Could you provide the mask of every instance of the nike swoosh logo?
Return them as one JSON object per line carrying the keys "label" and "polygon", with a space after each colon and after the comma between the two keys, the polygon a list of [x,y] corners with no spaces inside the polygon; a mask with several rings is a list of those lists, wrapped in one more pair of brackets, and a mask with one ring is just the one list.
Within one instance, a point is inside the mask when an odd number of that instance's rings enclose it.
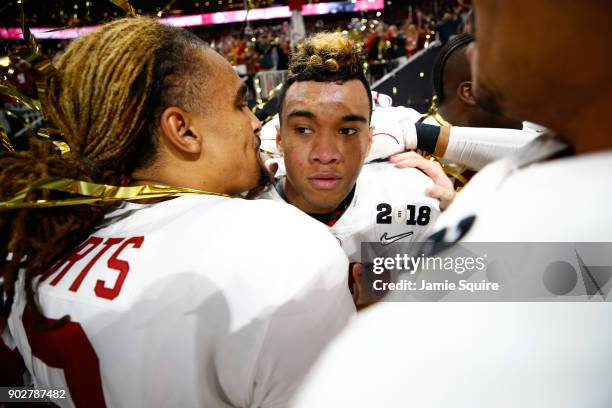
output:
{"label": "nike swoosh logo", "polygon": [[382,246],[385,246],[395,242],[406,237],[413,235],[413,231],[408,232],[404,233],[394,236],[388,237],[386,232],[382,235],[380,239]]}

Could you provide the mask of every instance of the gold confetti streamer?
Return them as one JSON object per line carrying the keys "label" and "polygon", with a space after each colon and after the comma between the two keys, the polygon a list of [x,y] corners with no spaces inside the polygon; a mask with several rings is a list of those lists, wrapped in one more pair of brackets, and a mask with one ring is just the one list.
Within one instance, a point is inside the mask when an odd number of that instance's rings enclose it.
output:
{"label": "gold confetti streamer", "polygon": [[[120,186],[106,185],[64,178],[46,178],[38,181],[19,192],[12,198],[4,202],[0,202],[0,211],[28,208],[45,208],[102,203],[109,203],[119,201],[128,201],[166,197],[175,197],[187,195],[208,195],[230,197],[229,195],[193,189],[153,185],[129,186]],[[76,197],[59,200],[43,200],[27,201],[27,193],[34,190],[44,190],[71,193],[81,197]]]}
{"label": "gold confetti streamer", "polygon": [[25,21],[25,14],[22,0],[20,3],[20,10],[22,34],[30,53],[24,59],[32,66],[36,80],[36,84],[39,100],[43,100],[43,97],[46,93],[46,87],[45,80],[55,72],[55,68],[50,60],[41,54],[40,48]]}
{"label": "gold confetti streamer", "polygon": [[[441,165],[446,175],[453,179],[453,178],[461,184],[454,189],[458,192],[466,185],[469,179],[463,174],[468,170],[466,166],[451,162],[436,156],[430,155],[425,157],[429,159],[429,160],[436,161]],[[433,118],[440,126],[452,126],[448,121],[444,119],[438,111],[438,106],[437,97],[433,96],[432,103],[428,110],[427,115],[419,119],[418,123],[422,123],[429,117]]]}
{"label": "gold confetti streamer", "polygon": [[165,6],[158,11],[157,15],[158,17],[162,17],[163,14],[171,8],[176,1],[177,0],[170,0]]}
{"label": "gold confetti streamer", "polygon": [[20,6],[20,15],[22,34],[24,40],[32,53],[38,54],[40,53],[40,49],[34,38],[31,33],[25,21],[25,14],[23,5],[23,1],[19,0],[18,3]]}
{"label": "gold confetti streamer", "polygon": [[0,81],[0,93],[10,97],[16,102],[30,109],[35,110],[42,112],[42,107],[40,101],[31,98],[24,95],[19,92],[12,86],[5,82]]}
{"label": "gold confetti streamer", "polygon": [[134,17],[136,14],[135,10],[128,0],[111,0],[111,2],[125,11],[127,15]]}
{"label": "gold confetti streamer", "polygon": [[5,151],[9,152],[13,152],[14,150],[9,138],[1,124],[0,125],[0,151],[4,150]]}
{"label": "gold confetti streamer", "polygon": [[63,141],[63,138],[58,129],[48,128],[39,129],[36,133],[36,137],[45,141],[53,143],[56,148],[61,155],[63,155],[70,152],[70,148],[68,144]]}
{"label": "gold confetti streamer", "polygon": [[[41,113],[44,112],[41,100],[43,100],[46,92],[46,81],[49,76],[55,74],[56,70],[50,59],[41,54],[40,48],[26,23],[23,1],[18,1],[20,9],[20,15],[22,34],[27,46],[28,54],[22,58],[30,64],[35,80],[38,95],[38,99],[31,98],[21,93],[5,78],[0,78],[0,93],[9,97],[16,103]],[[36,136],[40,139],[51,142],[55,145],[59,152],[63,154],[70,150],[68,146],[63,140],[63,138],[58,129],[44,128],[37,131]],[[0,57],[0,66],[9,67],[9,76],[14,72],[9,56]],[[7,143],[11,143],[5,131],[2,140],[2,144],[5,148]],[[21,118],[16,118],[21,122]]]}

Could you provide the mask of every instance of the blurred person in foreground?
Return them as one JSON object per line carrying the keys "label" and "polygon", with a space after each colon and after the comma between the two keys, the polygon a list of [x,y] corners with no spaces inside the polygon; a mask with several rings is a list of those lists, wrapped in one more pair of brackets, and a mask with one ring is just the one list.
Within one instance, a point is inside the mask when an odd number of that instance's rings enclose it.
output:
{"label": "blurred person in foreground", "polygon": [[[609,81],[612,59],[608,51],[607,27],[612,23],[612,10],[605,1],[515,1],[475,0],[477,41],[469,47],[476,100],[506,116],[530,120],[554,130],[557,136],[541,136],[511,157],[493,163],[478,173],[439,219],[434,240],[446,242],[612,242],[612,222],[609,210],[612,190],[608,172],[612,161],[612,124],[602,120],[612,109],[612,86]],[[477,303],[401,303],[402,293],[394,297],[395,303],[379,303],[363,313],[331,344],[311,373],[293,407],[447,406],[478,407],[608,407],[612,398],[609,382],[612,377],[612,311],[608,281],[597,302]],[[531,243],[517,258],[529,259]],[[549,27],[572,27],[552,34]],[[609,273],[609,266],[602,265],[596,270]],[[523,29],[516,31],[517,20],[521,20]]]}

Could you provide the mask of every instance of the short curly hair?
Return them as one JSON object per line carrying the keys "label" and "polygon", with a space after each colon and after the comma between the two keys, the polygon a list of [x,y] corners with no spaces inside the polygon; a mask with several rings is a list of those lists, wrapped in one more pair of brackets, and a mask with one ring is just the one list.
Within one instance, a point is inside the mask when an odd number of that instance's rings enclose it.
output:
{"label": "short curly hair", "polygon": [[344,34],[323,32],[309,37],[297,47],[290,57],[288,78],[284,83],[279,94],[278,107],[279,114],[281,113],[287,91],[293,83],[305,81],[328,82],[342,82],[355,79],[361,81],[367,93],[370,109],[370,118],[373,106],[370,86],[363,70],[363,59],[361,46]]}

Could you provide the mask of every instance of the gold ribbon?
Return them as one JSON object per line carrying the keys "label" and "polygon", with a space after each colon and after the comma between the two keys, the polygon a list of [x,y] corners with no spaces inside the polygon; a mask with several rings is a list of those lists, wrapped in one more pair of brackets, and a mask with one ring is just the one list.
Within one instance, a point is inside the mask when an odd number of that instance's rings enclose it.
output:
{"label": "gold ribbon", "polygon": [[7,152],[13,152],[14,150],[9,138],[1,124],[0,126],[0,148]]}
{"label": "gold ribbon", "polygon": [[163,14],[171,8],[176,1],[177,0],[170,0],[167,4],[158,11],[157,15],[158,17],[162,17]]}
{"label": "gold ribbon", "polygon": [[41,128],[36,133],[36,137],[47,142],[53,143],[55,147],[61,155],[63,155],[70,152],[70,146],[62,140],[62,136],[59,131],[52,128]]}
{"label": "gold ribbon", "polygon": [[[23,58],[30,64],[34,73],[38,99],[31,98],[21,93],[7,80],[0,79],[0,93],[9,97],[15,102],[28,108],[44,114],[44,110],[41,101],[47,91],[46,86],[46,79],[50,76],[54,74],[56,70],[50,59],[41,54],[40,48],[26,23],[23,1],[19,1],[21,26],[23,38],[26,43],[29,54]],[[70,150],[58,129],[42,128],[35,133],[39,139],[42,139],[53,143],[59,151],[63,154]],[[7,66],[12,69],[11,62],[9,57],[0,57],[0,66]],[[5,148],[9,146],[12,148],[8,151],[13,151],[9,138],[5,135],[0,135],[2,140],[2,144]],[[21,118],[17,119],[21,122]]]}
{"label": "gold ribbon", "polygon": [[273,156],[279,156],[279,153],[272,152],[261,148],[259,148],[259,152],[265,154]]}
{"label": "gold ribbon", "polygon": [[[266,100],[267,101],[262,101],[254,106],[252,110],[253,113],[256,114],[258,110],[262,110],[270,101],[275,95],[276,93],[280,92],[281,89],[284,83],[280,83],[270,91]],[[279,113],[274,113],[270,115],[269,115],[262,121],[264,124],[273,119]]]}
{"label": "gold ribbon", "polygon": [[269,91],[268,96],[268,100],[273,98],[275,94],[281,90],[284,84],[284,82],[283,82],[279,84],[271,90]]}
{"label": "gold ribbon", "polygon": [[[88,204],[105,203],[120,201],[129,201],[165,197],[175,197],[187,195],[209,195],[227,197],[232,197],[225,194],[186,188],[152,185],[130,186],[117,186],[100,184],[65,178],[44,178],[22,190],[9,200],[0,203],[0,211],[28,208],[46,208]],[[27,193],[33,190],[44,190],[68,193],[83,196],[59,200],[46,200],[26,201]]]}
{"label": "gold ribbon", "polygon": [[111,0],[111,2],[125,11],[127,15],[134,17],[136,16],[136,14],[135,10],[128,0]]}
{"label": "gold ribbon", "polygon": [[25,21],[25,14],[23,5],[23,1],[19,1],[18,3],[20,6],[20,17],[22,33],[23,38],[27,45],[30,50],[35,54],[39,54],[40,50],[39,47],[31,33]]}
{"label": "gold ribbon", "polygon": [[438,111],[438,102],[437,97],[435,94],[432,99],[432,102],[428,110],[427,114],[421,117],[416,123],[423,123],[428,117],[432,117],[440,126],[452,126],[451,123],[446,120],[442,117]]}
{"label": "gold ribbon", "polygon": [[11,86],[6,83],[0,83],[0,94],[6,95],[10,97],[18,103],[30,109],[35,110],[41,112],[42,110],[40,101],[31,98],[18,92],[15,88]]}
{"label": "gold ribbon", "polygon": [[[451,162],[443,158],[432,155],[428,157],[430,160],[437,161],[442,167],[445,173],[450,177],[454,178],[461,183],[461,186],[457,187],[455,191],[459,192],[462,188],[469,181],[463,174],[467,169],[467,167],[456,163]],[[441,126],[452,126],[451,123],[444,119],[438,111],[437,97],[433,96],[432,103],[428,110],[427,114],[421,117],[416,123],[423,123],[427,118],[431,117]]]}
{"label": "gold ribbon", "polygon": [[32,67],[35,73],[37,91],[39,100],[43,100],[43,96],[46,92],[46,85],[45,80],[55,72],[55,68],[50,59],[41,54],[40,48],[25,21],[25,14],[23,4],[23,0],[20,3],[20,11],[22,35],[30,52],[30,54],[24,58]]}
{"label": "gold ribbon", "polygon": [[[464,186],[468,181],[467,178],[462,175],[462,172],[465,171],[465,167],[457,169],[452,168],[455,166],[457,166],[456,163],[451,163],[447,162],[445,163],[440,163],[442,166],[444,170],[447,175],[456,179]],[[440,159],[436,158],[434,159],[438,159],[437,162]]]}
{"label": "gold ribbon", "polygon": [[429,116],[430,116],[438,123],[442,126],[451,126],[451,124],[442,117],[439,113],[440,112],[435,111],[435,112],[430,114]]}

